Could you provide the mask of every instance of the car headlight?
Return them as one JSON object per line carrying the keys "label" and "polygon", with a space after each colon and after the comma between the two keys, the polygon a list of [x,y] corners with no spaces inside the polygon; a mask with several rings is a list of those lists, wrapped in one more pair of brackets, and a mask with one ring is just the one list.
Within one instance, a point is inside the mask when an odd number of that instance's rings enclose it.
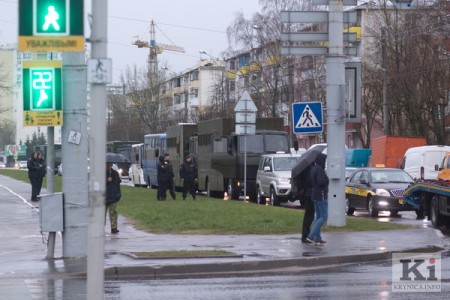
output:
{"label": "car headlight", "polygon": [[390,195],[390,193],[385,189],[376,189],[376,195],[380,196],[384,196],[389,197]]}
{"label": "car headlight", "polygon": [[288,178],[279,178],[278,180],[279,184],[288,184],[290,183],[290,179]]}

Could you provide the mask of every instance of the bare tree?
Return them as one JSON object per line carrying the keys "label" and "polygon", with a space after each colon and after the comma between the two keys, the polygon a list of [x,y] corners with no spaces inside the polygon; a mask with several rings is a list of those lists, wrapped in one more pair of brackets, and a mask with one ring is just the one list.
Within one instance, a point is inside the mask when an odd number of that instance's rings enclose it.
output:
{"label": "bare tree", "polygon": [[310,1],[274,0],[260,0],[261,9],[261,13],[255,13],[250,19],[246,19],[242,13],[238,13],[233,21],[227,29],[228,40],[230,47],[226,52],[227,56],[232,56],[242,53],[248,53],[248,72],[239,75],[247,77],[244,81],[248,84],[247,88],[250,88],[253,99],[258,108],[258,114],[261,116],[275,116],[280,115],[281,109],[293,101],[293,84],[292,77],[294,74],[293,69],[295,69],[295,59],[287,57],[280,56],[280,38],[282,27],[280,16],[281,10],[302,10],[310,6]]}
{"label": "bare tree", "polygon": [[126,102],[128,102],[127,113],[131,119],[138,119],[142,125],[142,130],[144,134],[149,133],[155,133],[164,132],[168,126],[173,124],[168,116],[168,111],[164,96],[163,88],[166,82],[165,75],[165,69],[160,69],[157,74],[153,74],[152,76],[148,76],[148,72],[145,69],[139,70],[135,67],[132,69],[128,69],[122,79],[122,84],[125,85]]}
{"label": "bare tree", "polygon": [[[372,66],[365,69],[365,78],[372,78],[374,84],[370,86],[373,93],[365,93],[364,101],[375,104],[372,108],[377,107],[381,109],[383,98],[380,93],[382,89],[382,80],[375,80],[377,74],[381,77],[380,68],[383,54],[381,48],[384,40],[386,48],[384,56],[387,75],[387,98],[389,105],[389,115],[382,118],[388,118],[390,126],[389,131],[395,135],[425,136],[430,144],[444,144],[447,140],[445,129],[445,114],[447,107],[448,82],[450,82],[449,61],[445,48],[446,38],[449,34],[448,17],[448,2],[438,0],[434,6],[424,6],[410,10],[399,10],[387,6],[387,2],[383,0],[379,3],[383,9],[377,10],[366,35],[372,37],[374,46],[367,56],[366,66]],[[386,35],[382,36],[380,28],[385,27]],[[364,112],[364,114],[373,114],[373,111]]]}
{"label": "bare tree", "polygon": [[0,149],[4,149],[4,146],[12,144],[15,144],[16,126],[14,122],[9,120],[4,120],[0,122]]}
{"label": "bare tree", "polygon": [[[3,72],[4,68],[2,63],[0,63],[0,96],[6,95],[10,95],[12,92],[12,86],[7,83],[8,79],[8,73]],[[2,103],[0,103],[0,114],[4,113],[12,110],[12,107],[4,107]]]}

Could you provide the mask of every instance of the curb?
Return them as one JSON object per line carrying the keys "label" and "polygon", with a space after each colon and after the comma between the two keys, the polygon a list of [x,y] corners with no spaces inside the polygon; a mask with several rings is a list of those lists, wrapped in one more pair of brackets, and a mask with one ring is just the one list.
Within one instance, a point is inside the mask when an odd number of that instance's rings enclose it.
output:
{"label": "curb", "polygon": [[288,272],[301,271],[321,267],[329,267],[338,265],[373,262],[378,261],[386,261],[391,259],[393,253],[431,253],[443,251],[444,248],[435,245],[427,247],[416,248],[400,251],[392,251],[369,254],[351,255],[323,257],[315,257],[272,260],[230,262],[224,263],[192,264],[169,265],[157,267],[149,266],[131,266],[111,267],[105,269],[105,279],[111,279],[109,280],[135,278],[155,279],[196,277],[217,276],[226,274],[229,275],[244,275],[248,273],[253,273]]}

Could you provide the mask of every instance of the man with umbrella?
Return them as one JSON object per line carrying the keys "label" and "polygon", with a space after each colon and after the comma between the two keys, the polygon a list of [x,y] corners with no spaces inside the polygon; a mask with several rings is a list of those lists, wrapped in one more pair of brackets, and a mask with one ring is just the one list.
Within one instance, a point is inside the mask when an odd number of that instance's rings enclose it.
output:
{"label": "man with umbrella", "polygon": [[305,152],[300,158],[296,166],[292,169],[292,177],[298,189],[301,190],[301,202],[303,202],[305,207],[305,211],[302,226],[302,237],[301,239],[303,243],[312,243],[307,239],[310,234],[312,222],[314,221],[315,211],[315,206],[312,198],[311,197],[313,183],[311,175],[311,172],[315,165],[316,159],[320,156],[326,159],[326,155],[322,154],[324,147],[316,147]]}

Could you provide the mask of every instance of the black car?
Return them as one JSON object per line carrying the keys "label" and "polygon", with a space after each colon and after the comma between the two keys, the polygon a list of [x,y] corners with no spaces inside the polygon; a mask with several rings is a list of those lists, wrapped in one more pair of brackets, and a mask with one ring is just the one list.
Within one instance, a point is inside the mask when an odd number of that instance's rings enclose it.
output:
{"label": "black car", "polygon": [[397,215],[399,211],[415,210],[412,206],[403,203],[403,191],[410,185],[414,183],[413,178],[407,173],[401,169],[389,168],[361,168],[354,172],[350,178],[346,183],[346,211],[347,215],[353,215],[355,209],[367,209],[371,217],[377,217],[379,211],[390,211],[391,215]]}

